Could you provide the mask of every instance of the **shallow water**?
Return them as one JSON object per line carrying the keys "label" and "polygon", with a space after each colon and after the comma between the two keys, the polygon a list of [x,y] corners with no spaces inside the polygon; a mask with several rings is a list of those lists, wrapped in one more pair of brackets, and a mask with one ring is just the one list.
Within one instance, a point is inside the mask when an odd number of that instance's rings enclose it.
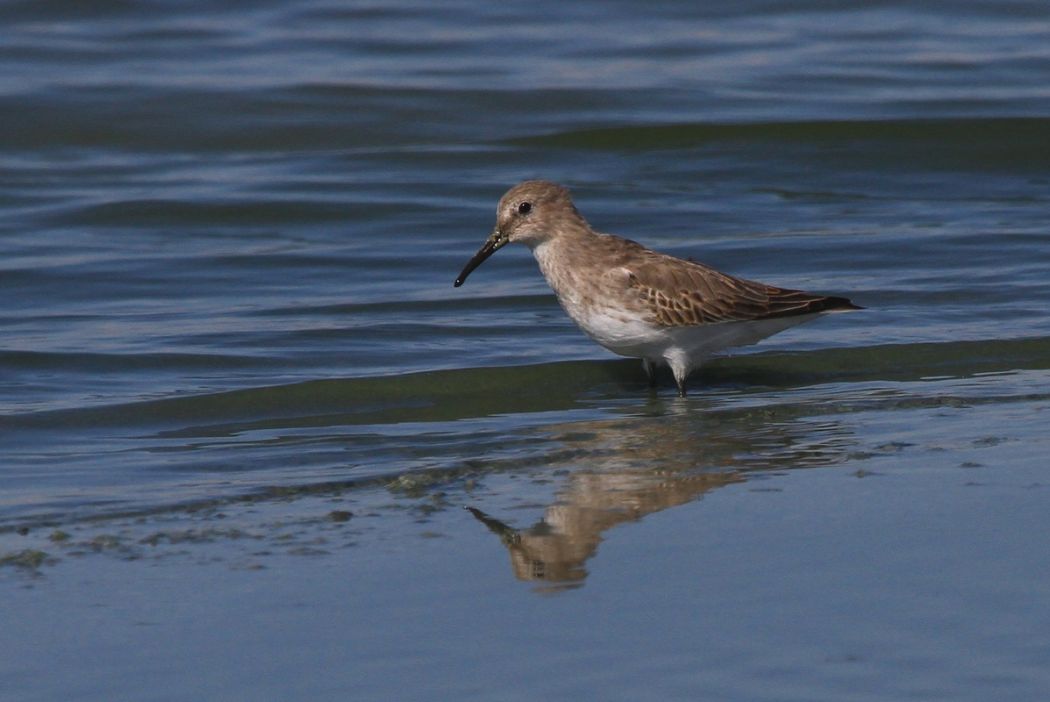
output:
{"label": "shallow water", "polygon": [[[315,1],[288,3],[97,4],[74,12],[58,3],[7,3],[0,15],[0,387],[0,578],[6,599],[0,671],[17,699],[220,696],[224,698],[618,698],[715,696],[720,699],[937,699],[1039,699],[1048,684],[1046,561],[1036,536],[1047,531],[1045,422],[1050,395],[1050,18],[1041,3],[878,3],[847,10],[834,3],[751,2],[699,10],[674,3],[490,6],[479,3],[341,5]],[[678,401],[668,377],[651,393],[636,362],[615,358],[586,339],[564,316],[525,249],[504,249],[455,290],[451,281],[490,230],[496,199],[513,183],[532,176],[565,182],[594,226],[752,279],[849,296],[867,310],[823,319],[713,362],[693,377],[691,398]],[[141,638],[159,628],[171,660]],[[231,668],[216,651],[244,651]],[[194,682],[179,674],[181,661],[199,670]]]}

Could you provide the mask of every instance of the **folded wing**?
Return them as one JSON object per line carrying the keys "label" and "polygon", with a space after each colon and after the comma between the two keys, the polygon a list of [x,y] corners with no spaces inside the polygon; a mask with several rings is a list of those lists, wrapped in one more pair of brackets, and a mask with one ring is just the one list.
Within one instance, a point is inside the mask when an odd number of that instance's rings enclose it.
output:
{"label": "folded wing", "polygon": [[638,244],[629,259],[623,262],[628,286],[637,291],[641,304],[649,310],[658,324],[669,327],[692,326],[712,323],[762,320],[842,310],[861,309],[846,298],[813,294],[801,291],[777,287],[724,274],[704,264],[679,259],[647,250]]}

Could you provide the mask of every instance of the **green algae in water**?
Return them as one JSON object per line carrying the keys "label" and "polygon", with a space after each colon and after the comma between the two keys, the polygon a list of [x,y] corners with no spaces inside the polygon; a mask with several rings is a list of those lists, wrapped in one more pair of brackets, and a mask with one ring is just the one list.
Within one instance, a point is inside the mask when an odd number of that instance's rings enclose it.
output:
{"label": "green algae in water", "polygon": [[47,553],[43,551],[35,549],[24,549],[24,550],[0,556],[0,567],[7,566],[35,570],[46,564],[50,564],[56,560]]}

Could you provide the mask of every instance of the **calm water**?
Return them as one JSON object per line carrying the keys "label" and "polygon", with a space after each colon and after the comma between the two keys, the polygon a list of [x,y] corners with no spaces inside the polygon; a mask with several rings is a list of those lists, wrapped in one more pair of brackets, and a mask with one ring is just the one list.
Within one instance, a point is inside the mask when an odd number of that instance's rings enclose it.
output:
{"label": "calm water", "polygon": [[[1050,567],[1040,535],[1050,529],[1045,430],[1050,404],[1050,12],[1043,2],[867,3],[862,10],[814,2],[536,4],[515,8],[479,3],[279,3],[6,3],[0,10],[0,443],[0,584],[9,581],[0,667],[16,699],[156,698],[167,673],[176,697],[361,699],[491,698],[696,698],[703,689],[721,699],[843,699],[1042,699],[1050,684]],[[713,363],[692,379],[693,397],[678,401],[669,380],[652,394],[638,366],[595,347],[564,316],[525,249],[504,249],[457,290],[451,281],[491,228],[496,200],[509,185],[534,176],[565,182],[593,225],[752,279],[849,296],[868,310],[820,320]],[[247,651],[235,674],[212,661],[192,684],[156,662],[136,626],[155,623],[182,662],[219,660],[230,647]],[[183,626],[200,613],[226,633]],[[289,684],[323,668],[326,677],[303,689]]]}

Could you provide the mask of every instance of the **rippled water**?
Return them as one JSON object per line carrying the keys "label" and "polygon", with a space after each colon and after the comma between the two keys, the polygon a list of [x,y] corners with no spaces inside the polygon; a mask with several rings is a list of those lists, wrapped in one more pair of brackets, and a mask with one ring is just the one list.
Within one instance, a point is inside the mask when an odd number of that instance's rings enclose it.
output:
{"label": "rippled water", "polygon": [[[0,430],[0,552],[18,549],[18,532],[69,529],[132,515],[149,518],[277,494],[436,482],[482,512],[490,528],[512,542],[512,571],[521,578],[579,585],[612,527],[794,468],[819,468],[826,477],[895,471],[923,475],[912,504],[895,502],[891,511],[918,514],[939,493],[927,470],[994,469],[997,481],[1043,484],[1050,375],[1050,18],[1043,3],[868,3],[861,9],[820,2],[534,4],[516,7],[478,3],[333,3],[306,0],[292,3],[6,3],[0,14]],[[820,320],[713,363],[695,377],[689,401],[676,400],[669,381],[652,394],[635,362],[615,358],[585,338],[563,314],[525,249],[506,248],[456,290],[450,283],[492,226],[495,203],[506,187],[531,176],[564,182],[593,226],[754,279],[851,297],[867,310]],[[469,487],[521,474],[553,486],[547,498],[512,480],[484,500]],[[501,509],[519,499],[546,514],[537,532]],[[1034,534],[1047,527],[1046,517],[1018,528]],[[759,699],[744,685],[724,698]]]}

